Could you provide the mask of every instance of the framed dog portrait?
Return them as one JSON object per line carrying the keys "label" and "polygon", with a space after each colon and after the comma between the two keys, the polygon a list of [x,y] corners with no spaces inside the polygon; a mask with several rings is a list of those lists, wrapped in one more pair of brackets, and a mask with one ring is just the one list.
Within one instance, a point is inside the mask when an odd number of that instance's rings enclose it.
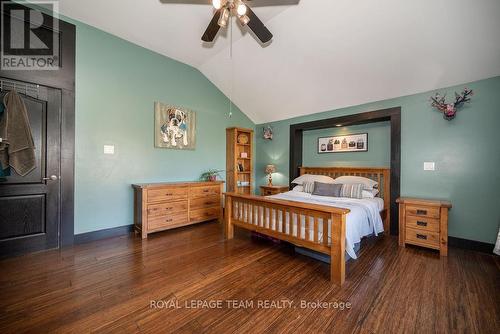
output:
{"label": "framed dog portrait", "polygon": [[177,149],[194,150],[196,142],[196,117],[195,112],[187,109],[165,104],[159,102],[155,102],[155,147],[162,148]]}

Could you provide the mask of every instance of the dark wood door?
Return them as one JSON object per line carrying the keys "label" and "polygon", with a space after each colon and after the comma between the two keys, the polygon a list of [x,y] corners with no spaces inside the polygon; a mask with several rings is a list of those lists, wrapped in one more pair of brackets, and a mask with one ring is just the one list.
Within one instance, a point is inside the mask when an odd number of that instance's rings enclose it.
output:
{"label": "dark wood door", "polygon": [[[19,175],[11,168],[11,175],[6,177],[5,181],[0,181],[0,257],[59,247],[60,213],[60,148],[61,128],[60,124],[61,96],[60,90],[39,86],[36,92],[31,91],[23,91],[22,83],[18,83],[17,89],[26,106],[35,146],[36,168],[28,174],[23,177]],[[8,91],[4,80],[4,89],[0,94],[2,101]]]}

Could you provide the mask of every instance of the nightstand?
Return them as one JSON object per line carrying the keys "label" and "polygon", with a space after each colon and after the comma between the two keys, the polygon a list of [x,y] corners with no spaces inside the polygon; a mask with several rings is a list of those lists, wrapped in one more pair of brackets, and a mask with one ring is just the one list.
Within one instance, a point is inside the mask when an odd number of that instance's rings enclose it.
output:
{"label": "nightstand", "polygon": [[446,201],[401,197],[395,202],[399,203],[399,245],[404,247],[407,244],[411,244],[429,248],[439,250],[441,256],[447,256],[448,246],[448,211],[452,206],[450,202]]}
{"label": "nightstand", "polygon": [[260,190],[261,196],[267,196],[274,195],[285,192],[289,191],[289,186],[277,185],[268,186],[270,185],[264,185],[266,186],[260,186]]}

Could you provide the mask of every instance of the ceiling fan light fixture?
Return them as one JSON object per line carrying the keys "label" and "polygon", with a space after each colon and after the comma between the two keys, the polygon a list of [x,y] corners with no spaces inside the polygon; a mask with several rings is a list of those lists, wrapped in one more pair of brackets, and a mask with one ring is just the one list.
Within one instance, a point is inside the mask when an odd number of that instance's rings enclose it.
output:
{"label": "ceiling fan light fixture", "polygon": [[226,8],[224,8],[222,12],[218,21],[218,24],[219,26],[224,28],[227,27],[228,20],[229,18],[229,14],[230,14],[228,9]]}
{"label": "ceiling fan light fixture", "polygon": [[212,0],[212,4],[214,8],[218,10],[218,9],[222,8],[222,5],[223,7],[225,1],[223,0]]}
{"label": "ceiling fan light fixture", "polygon": [[243,16],[238,16],[239,20],[241,24],[241,25],[245,26],[246,25],[249,23],[250,19],[247,15],[241,15]]}
{"label": "ceiling fan light fixture", "polygon": [[241,2],[240,2],[237,7],[237,14],[240,16],[244,16],[246,14],[247,10],[247,8],[245,4]]}

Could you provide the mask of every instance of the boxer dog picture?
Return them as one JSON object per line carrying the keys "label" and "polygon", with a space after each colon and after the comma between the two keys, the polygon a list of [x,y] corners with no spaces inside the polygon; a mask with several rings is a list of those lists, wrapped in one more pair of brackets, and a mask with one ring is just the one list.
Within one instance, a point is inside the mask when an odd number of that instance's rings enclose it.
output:
{"label": "boxer dog picture", "polygon": [[160,148],[183,149],[195,149],[195,112],[182,108],[155,102],[155,146]]}

